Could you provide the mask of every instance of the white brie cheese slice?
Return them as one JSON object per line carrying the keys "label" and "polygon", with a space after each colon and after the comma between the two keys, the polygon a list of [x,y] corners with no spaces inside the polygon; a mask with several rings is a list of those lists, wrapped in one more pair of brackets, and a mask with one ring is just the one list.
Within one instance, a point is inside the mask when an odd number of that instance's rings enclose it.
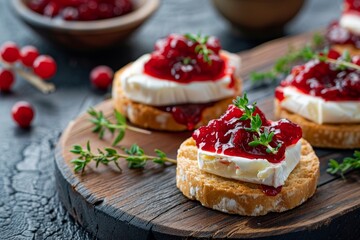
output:
{"label": "white brie cheese slice", "polygon": [[297,143],[291,146],[287,147],[284,160],[278,163],[271,163],[265,159],[251,159],[240,157],[231,156],[204,151],[200,149],[198,151],[198,165],[201,170],[220,176],[227,178],[230,178],[246,182],[268,185],[269,186],[278,187],[283,185],[290,174],[299,162],[301,155],[301,141],[298,141]]}
{"label": "white brie cheese slice", "polygon": [[344,13],[341,17],[339,22],[340,26],[346,29],[347,29],[354,34],[359,35],[360,35],[360,16],[359,14],[349,13]]}
{"label": "white brie cheese slice", "polygon": [[355,123],[360,122],[360,101],[325,101],[322,97],[317,97],[302,93],[294,87],[289,86],[282,89],[284,95],[284,99],[279,103],[281,107],[292,112],[297,114],[309,120],[318,124],[329,123]]}
{"label": "white brie cheese slice", "polygon": [[151,58],[150,54],[146,54],[139,58],[124,71],[116,81],[121,81],[121,86],[125,96],[133,101],[154,106],[161,106],[191,103],[206,103],[219,100],[236,95],[236,89],[228,87],[232,82],[232,75],[235,74],[235,78],[239,76],[240,58],[236,55],[221,50],[221,55],[226,55],[228,62],[225,72],[225,76],[220,79],[205,81],[194,81],[187,84],[178,82],[171,80],[159,79],[144,73],[144,64]]}

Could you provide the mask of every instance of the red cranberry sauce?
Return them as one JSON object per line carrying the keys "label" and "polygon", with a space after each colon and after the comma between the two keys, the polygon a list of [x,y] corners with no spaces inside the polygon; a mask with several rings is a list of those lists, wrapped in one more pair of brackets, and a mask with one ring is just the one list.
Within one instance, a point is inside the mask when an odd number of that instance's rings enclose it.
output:
{"label": "red cranberry sauce", "polygon": [[158,107],[157,108],[163,111],[171,113],[175,121],[180,124],[184,125],[188,128],[187,129],[191,131],[195,129],[196,125],[201,121],[202,113],[205,108],[210,107],[214,105],[214,101],[210,103],[198,104],[187,104],[170,106]]}
{"label": "red cranberry sauce", "polygon": [[352,33],[348,30],[340,26],[338,22],[337,21],[330,24],[330,25],[327,30],[326,35],[327,40],[332,44],[351,44],[355,46],[356,48],[360,48],[360,35],[356,35]]}
{"label": "red cranberry sauce", "polygon": [[[283,100],[282,87],[293,86],[303,93],[322,98],[327,101],[356,101],[360,100],[360,71],[348,68],[346,69],[339,69],[338,66],[317,60],[312,60],[304,64],[293,68],[291,73],[285,80],[281,82],[280,87],[277,88],[275,92],[275,96],[279,101]],[[338,52],[331,50],[328,54],[328,58],[337,59],[341,57]],[[360,66],[360,56],[352,57],[352,63]]]}
{"label": "red cranberry sauce", "polygon": [[195,140],[198,148],[206,151],[252,159],[258,159],[256,158],[266,159],[270,162],[275,163],[281,162],[284,158],[286,147],[296,144],[302,136],[302,131],[299,126],[285,119],[275,122],[270,121],[266,119],[264,114],[260,109],[256,108],[253,115],[259,114],[262,121],[262,130],[268,129],[267,130],[276,132],[270,145],[275,149],[280,142],[282,145],[276,154],[268,153],[266,151],[267,147],[260,145],[253,147],[249,146],[249,142],[254,141],[254,136],[258,137],[257,133],[251,132],[246,129],[250,127],[250,120],[245,120],[245,121],[238,119],[243,115],[243,111],[234,105],[230,105],[228,109],[221,118],[210,121],[208,125],[199,128],[193,133],[193,137]]}
{"label": "red cranberry sauce", "polygon": [[27,4],[30,9],[42,15],[52,18],[60,18],[64,20],[71,21],[86,21],[104,19],[111,18],[123,15],[128,13],[133,10],[133,5],[131,0],[30,0]]}
{"label": "red cranberry sauce", "polygon": [[266,195],[271,196],[275,196],[281,192],[282,188],[282,186],[277,187],[277,188],[270,186],[265,185],[261,185],[262,192]]}
{"label": "red cranberry sauce", "polygon": [[[188,39],[185,35],[175,34],[171,34],[167,38],[158,40],[155,45],[155,51],[152,53],[149,61],[144,64],[144,72],[149,75],[157,78],[176,81],[176,82],[187,83],[194,81],[201,81],[216,80],[222,77],[227,73],[225,68],[227,60],[225,56],[220,55],[221,46],[219,40],[212,36],[208,38],[202,38],[205,43],[202,43]],[[200,50],[201,48],[208,52],[208,58],[204,57]]]}
{"label": "red cranberry sauce", "polygon": [[344,10],[343,10],[346,14],[346,12],[350,12],[358,14],[360,14],[360,4],[359,0],[345,0],[344,3]]}

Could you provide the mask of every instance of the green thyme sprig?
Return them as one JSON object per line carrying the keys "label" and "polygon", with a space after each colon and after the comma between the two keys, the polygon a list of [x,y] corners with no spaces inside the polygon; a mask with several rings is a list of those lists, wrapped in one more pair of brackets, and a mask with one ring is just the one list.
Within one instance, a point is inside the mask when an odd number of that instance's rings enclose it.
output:
{"label": "green thyme sprig", "polygon": [[328,167],[327,172],[331,174],[338,174],[338,173],[343,177],[346,172],[353,169],[360,169],[360,151],[355,151],[353,155],[353,157],[345,157],[341,163],[335,160],[336,159],[331,159],[328,164]]}
{"label": "green thyme sprig", "polygon": [[106,148],[103,150],[97,149],[97,153],[93,153],[91,150],[90,142],[88,141],[85,149],[79,145],[74,145],[70,152],[78,155],[76,159],[71,160],[71,163],[74,164],[74,171],[84,173],[85,169],[90,162],[96,162],[96,168],[101,164],[106,166],[110,163],[114,163],[120,172],[123,172],[118,162],[121,159],[127,160],[129,168],[143,168],[148,161],[152,161],[157,164],[163,165],[167,162],[175,164],[178,162],[173,159],[167,157],[165,153],[158,149],[153,150],[157,156],[150,156],[145,154],[143,149],[134,143],[129,149],[123,148],[123,151],[127,154],[118,153],[116,149],[110,148]]}
{"label": "green thyme sprig", "polygon": [[317,59],[320,61],[321,61],[333,64],[336,66],[337,70],[353,69],[359,71],[360,71],[360,66],[356,64],[352,63],[351,55],[350,54],[348,50],[345,50],[340,58],[336,59],[332,59],[322,55],[323,54],[314,54],[312,57],[312,59]]}
{"label": "green thyme sprig", "polygon": [[288,53],[284,56],[278,59],[270,70],[266,72],[254,72],[250,74],[250,80],[254,83],[262,82],[266,80],[275,81],[281,76],[289,74],[293,65],[297,62],[302,60],[306,61],[310,60],[309,53],[313,56],[314,49],[317,49],[324,45],[325,39],[321,34],[315,33],[311,42],[304,47],[298,50],[294,50],[293,48],[289,48]]}
{"label": "green thyme sprig", "polygon": [[247,131],[256,133],[258,135],[253,137],[253,141],[249,142],[249,146],[254,147],[261,145],[267,147],[266,152],[269,153],[276,154],[282,145],[281,143],[278,143],[277,147],[270,146],[270,144],[273,140],[275,133],[271,131],[267,128],[262,126],[262,121],[259,114],[254,115],[256,108],[256,102],[249,106],[249,101],[245,92],[243,97],[238,96],[233,102],[235,106],[243,110],[243,114],[240,118],[241,121],[250,120],[250,128],[244,129]]}
{"label": "green thyme sprig", "polygon": [[350,54],[348,50],[345,50],[342,54],[338,59],[334,59],[327,57],[328,53],[328,50],[326,49],[320,53],[312,50],[311,48],[306,48],[306,50],[304,50],[303,55],[304,60],[309,60],[316,59],[322,62],[330,63],[335,65],[337,70],[342,70],[349,69],[360,70],[360,66],[353,63],[352,64],[352,59]]}
{"label": "green thyme sprig", "polygon": [[102,111],[97,111],[93,108],[89,108],[87,112],[92,117],[90,120],[94,125],[94,126],[92,130],[94,133],[98,133],[100,139],[103,139],[104,136],[106,131],[110,131],[109,132],[114,135],[116,132],[116,136],[113,141],[112,145],[115,146],[124,138],[126,129],[133,131],[142,133],[147,134],[151,134],[151,132],[146,130],[127,125],[126,118],[120,113],[116,110],[114,111],[114,115],[116,120],[115,124],[111,122],[108,118],[105,117]]}
{"label": "green thyme sprig", "polygon": [[206,44],[209,38],[209,36],[203,36],[199,33],[200,34],[192,34],[188,33],[184,35],[187,39],[192,41],[198,44],[195,48],[195,52],[202,55],[203,57],[204,62],[208,63],[210,66],[212,63],[212,62],[209,56],[214,53],[213,52],[212,50],[208,48]]}

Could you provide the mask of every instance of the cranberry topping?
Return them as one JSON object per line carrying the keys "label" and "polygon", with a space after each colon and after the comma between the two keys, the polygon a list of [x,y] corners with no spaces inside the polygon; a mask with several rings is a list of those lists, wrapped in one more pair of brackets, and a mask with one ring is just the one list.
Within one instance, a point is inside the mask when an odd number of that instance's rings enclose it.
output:
{"label": "cranberry topping", "polygon": [[344,3],[344,12],[355,12],[359,13],[360,11],[360,4],[359,0],[345,0]]}
{"label": "cranberry topping", "polygon": [[249,143],[254,140],[254,137],[258,137],[256,133],[248,131],[250,127],[250,120],[240,120],[240,118],[244,112],[239,108],[233,105],[230,105],[225,113],[221,118],[210,121],[208,125],[198,128],[193,134],[197,147],[206,151],[252,159],[266,159],[270,162],[275,163],[281,162],[284,158],[286,147],[290,146],[298,142],[302,135],[302,131],[299,126],[284,119],[274,122],[268,120],[260,109],[256,107],[253,116],[259,115],[261,119],[263,128],[275,133],[270,144],[271,147],[276,148],[280,142],[281,146],[275,154],[267,152],[267,148],[263,145],[259,145],[255,147],[250,146]]}
{"label": "cranberry topping", "polygon": [[263,193],[269,196],[275,196],[279,193],[281,192],[282,188],[282,186],[277,187],[277,188],[270,186],[265,185],[261,185],[261,190],[262,188]]}
{"label": "cranberry topping", "polygon": [[205,108],[209,107],[214,105],[213,101],[212,103],[196,104],[187,104],[170,106],[158,107],[160,110],[171,113],[175,121],[180,124],[187,126],[188,131],[189,130],[194,130],[195,127],[201,120],[202,113]]}
{"label": "cranberry topping", "polygon": [[275,89],[275,97],[279,102],[280,100],[280,102],[284,100],[285,96],[284,98],[284,92],[283,94],[282,88],[279,87]]}
{"label": "cranberry topping", "polygon": [[61,18],[67,21],[87,21],[112,18],[126,14],[133,10],[133,6],[131,0],[29,0],[27,4],[30,9],[38,13],[51,18]]}
{"label": "cranberry topping", "polygon": [[[295,87],[302,92],[310,95],[320,97],[328,101],[355,101],[360,100],[360,71],[348,68],[344,69],[340,69],[332,64],[316,60],[312,60],[304,64],[293,68],[291,73],[285,80],[281,82],[280,87],[277,88],[275,92],[275,96],[279,101],[283,100],[282,87],[291,86]],[[340,55],[340,54],[332,50],[328,54],[328,58],[337,59]],[[352,63],[360,66],[359,57],[352,57]]]}
{"label": "cranberry topping", "polygon": [[333,22],[328,28],[326,33],[326,37],[330,43],[335,44],[351,44],[355,46],[356,48],[360,48],[360,36],[352,33],[348,30],[340,26],[338,22]]}
{"label": "cranberry topping", "polygon": [[[176,81],[183,83],[188,83],[194,81],[206,81],[219,79],[225,75],[225,68],[227,61],[225,56],[220,55],[221,46],[219,40],[214,37],[209,37],[207,38],[198,36],[198,40],[190,39],[186,35],[172,34],[165,39],[158,40],[155,45],[155,51],[152,53],[149,61],[144,64],[144,72],[149,75],[157,78]],[[204,54],[205,51],[208,54]]]}

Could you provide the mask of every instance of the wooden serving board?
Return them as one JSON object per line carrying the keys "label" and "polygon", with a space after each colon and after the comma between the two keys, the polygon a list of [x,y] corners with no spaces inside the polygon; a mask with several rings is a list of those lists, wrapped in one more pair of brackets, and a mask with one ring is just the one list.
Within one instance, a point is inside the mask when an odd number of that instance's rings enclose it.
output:
{"label": "wooden serving board", "polygon": [[[159,167],[150,163],[143,169],[129,170],[124,160],[120,164],[124,171],[120,175],[115,168],[101,167],[97,169],[93,167],[87,170],[85,175],[75,174],[70,160],[75,156],[68,152],[75,143],[85,146],[89,139],[93,149],[111,146],[111,138],[107,135],[103,141],[90,131],[92,127],[87,115],[83,114],[70,123],[62,135],[56,150],[56,174],[58,191],[62,202],[74,219],[99,239],[166,239],[199,238],[233,239],[239,238],[294,239],[357,239],[360,235],[360,177],[355,173],[348,174],[346,181],[338,177],[326,173],[328,159],[353,155],[352,151],[316,149],[321,162],[321,173],[316,194],[309,200],[295,209],[282,213],[273,213],[259,217],[245,217],[223,213],[203,207],[198,202],[189,200],[176,188],[175,175],[176,166]],[[267,43],[252,50],[240,53],[242,60],[242,71],[244,80],[250,71],[268,68],[277,58],[285,53],[290,45],[297,47],[307,42],[313,34],[308,34],[282,39]],[[191,132],[175,133],[153,131],[151,136],[128,131],[121,145],[126,146],[136,143],[143,147],[146,153],[150,153],[157,147],[175,159],[178,147],[182,141],[191,136]],[[252,100],[257,100],[267,116],[271,119],[273,108],[273,87],[251,89],[250,85],[246,80],[244,86]],[[111,101],[109,100],[96,106],[97,110],[102,110],[106,116],[112,116],[113,110]]]}

